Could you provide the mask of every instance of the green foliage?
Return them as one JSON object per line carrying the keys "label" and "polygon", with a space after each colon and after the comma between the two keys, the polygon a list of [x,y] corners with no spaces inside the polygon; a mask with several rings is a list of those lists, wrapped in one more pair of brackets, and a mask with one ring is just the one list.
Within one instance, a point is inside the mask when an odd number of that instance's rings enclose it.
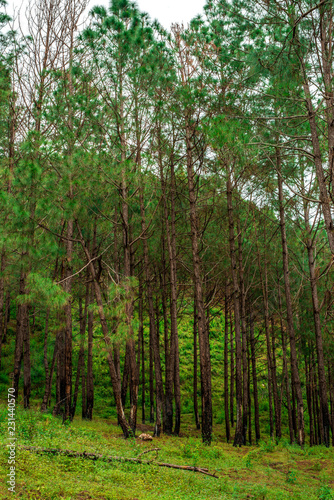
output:
{"label": "green foliage", "polygon": [[69,298],[69,294],[65,292],[61,286],[53,282],[50,278],[39,273],[29,273],[27,280],[27,287],[29,292],[23,295],[17,297],[17,302],[21,303],[40,304],[48,308],[55,309],[55,310],[60,309],[65,305]]}

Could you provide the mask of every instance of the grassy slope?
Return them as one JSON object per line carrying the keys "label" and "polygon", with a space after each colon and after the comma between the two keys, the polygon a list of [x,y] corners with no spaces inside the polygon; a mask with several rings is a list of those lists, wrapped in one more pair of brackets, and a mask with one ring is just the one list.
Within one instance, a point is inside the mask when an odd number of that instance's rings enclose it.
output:
{"label": "grassy slope", "polygon": [[[53,447],[128,457],[135,457],[144,450],[159,446],[159,460],[184,465],[200,465],[218,473],[219,479],[190,472],[145,465],[118,463],[92,462],[86,459],[41,455],[17,449],[17,497],[24,499],[118,499],[174,499],[267,499],[334,500],[334,450],[318,447],[301,449],[288,444],[286,435],[278,446],[274,446],[265,435],[268,430],[268,414],[265,373],[261,374],[261,365],[264,361],[260,344],[258,354],[261,428],[264,441],[257,446],[236,449],[225,443],[224,414],[222,409],[223,331],[223,319],[213,319],[211,330],[211,344],[214,410],[214,440],[211,447],[202,445],[199,432],[194,430],[192,387],[192,323],[190,314],[180,323],[181,379],[183,412],[180,438],[162,436],[151,443],[122,439],[119,428],[115,424],[115,416],[107,367],[103,353],[96,340],[94,372],[100,375],[95,377],[95,414],[93,422],[84,422],[77,416],[70,427],[62,426],[61,421],[48,414],[42,415],[35,409],[41,400],[44,384],[42,342],[43,332],[36,332],[32,340],[33,376],[35,387],[33,394],[34,410],[25,411],[19,406],[17,410],[17,432],[18,444],[27,444],[43,447]],[[0,375],[1,401],[6,397],[9,380],[6,374],[10,371],[14,346],[14,323],[8,344],[4,348],[3,370]],[[5,484],[7,469],[7,452],[3,442],[0,452],[0,499],[13,498]],[[0,441],[7,437],[5,407],[2,403],[0,407]],[[152,427],[139,425],[139,430],[152,432]],[[77,336],[73,350],[77,354],[79,340]]]}
{"label": "grassy slope", "polygon": [[[263,442],[258,446],[236,449],[216,437],[211,447],[204,446],[193,430],[193,424],[184,423],[182,438],[164,436],[149,443],[134,439],[125,441],[115,423],[98,418],[91,422],[83,422],[77,417],[70,427],[64,427],[59,420],[49,415],[42,415],[32,410],[25,412],[18,407],[17,418],[17,444],[31,444],[42,447],[52,447],[128,457],[135,457],[144,450],[154,447],[160,447],[159,460],[184,465],[200,465],[218,473],[218,479],[191,472],[157,467],[153,465],[95,462],[86,459],[41,455],[17,449],[17,497],[24,499],[75,499],[79,500],[96,499],[174,499],[272,499],[329,500],[334,498],[334,493],[331,489],[334,484],[334,450],[321,447],[300,449],[283,442],[276,446],[269,442]],[[0,455],[1,499],[14,498],[7,490],[5,484],[7,452],[2,444]],[[5,407],[1,405],[1,440],[6,436]],[[217,436],[221,430],[219,424],[214,428]]]}

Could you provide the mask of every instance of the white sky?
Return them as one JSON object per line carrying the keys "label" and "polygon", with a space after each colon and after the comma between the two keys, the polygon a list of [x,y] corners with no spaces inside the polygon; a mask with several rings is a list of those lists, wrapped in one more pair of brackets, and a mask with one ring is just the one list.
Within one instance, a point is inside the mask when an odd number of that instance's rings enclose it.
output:
{"label": "white sky", "polygon": [[[136,0],[140,10],[148,13],[152,20],[157,19],[168,30],[173,22],[188,24],[193,17],[202,13],[205,2],[205,0]],[[26,3],[26,0],[7,0],[7,13],[12,16],[14,9],[18,9],[23,3],[23,7]],[[90,0],[88,11],[95,5],[103,5],[107,7],[109,4],[109,0]],[[21,11],[24,16],[24,6]],[[24,19],[22,23],[24,26]]]}

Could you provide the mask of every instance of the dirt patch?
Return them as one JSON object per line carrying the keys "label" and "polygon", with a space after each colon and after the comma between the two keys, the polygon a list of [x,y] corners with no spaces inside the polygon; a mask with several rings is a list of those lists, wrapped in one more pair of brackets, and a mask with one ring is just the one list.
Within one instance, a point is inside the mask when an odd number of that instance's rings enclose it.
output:
{"label": "dirt patch", "polygon": [[301,460],[295,462],[294,467],[298,469],[299,470],[304,471],[306,472],[311,471],[315,472],[320,471],[327,467],[328,464],[326,460]]}

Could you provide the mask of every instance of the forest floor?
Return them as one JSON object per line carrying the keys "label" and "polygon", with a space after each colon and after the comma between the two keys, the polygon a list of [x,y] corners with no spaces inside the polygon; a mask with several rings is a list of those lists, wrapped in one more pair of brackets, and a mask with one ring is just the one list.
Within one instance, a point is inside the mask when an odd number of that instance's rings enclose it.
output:
{"label": "forest floor", "polygon": [[[137,438],[123,439],[114,419],[95,418],[92,422],[83,421],[78,416],[71,425],[62,425],[61,420],[34,410],[25,411],[18,406],[16,413],[16,491],[13,495],[7,488],[8,461],[6,409],[5,405],[0,404],[0,434],[1,438],[0,463],[0,499],[16,498],[47,500],[51,499],[82,500],[147,500],[151,499],[172,500],[257,499],[334,500],[334,448],[304,446],[304,450],[283,440],[277,445],[270,441],[263,440],[256,446],[246,446],[239,449],[225,442],[223,425],[215,425],[213,442],[211,446],[202,445],[200,431],[195,431],[191,414],[183,417],[182,433],[179,438],[165,435],[150,442],[144,442]],[[158,461],[184,465],[206,467],[219,478],[215,478],[195,472],[159,467],[153,464],[95,461],[85,458],[77,458],[58,455],[39,454],[19,448],[28,445],[43,448],[56,448],[125,457],[137,457],[141,452],[159,447]],[[138,425],[138,436],[141,431],[152,433],[153,427]],[[142,459],[155,459],[155,453],[148,453]]]}

